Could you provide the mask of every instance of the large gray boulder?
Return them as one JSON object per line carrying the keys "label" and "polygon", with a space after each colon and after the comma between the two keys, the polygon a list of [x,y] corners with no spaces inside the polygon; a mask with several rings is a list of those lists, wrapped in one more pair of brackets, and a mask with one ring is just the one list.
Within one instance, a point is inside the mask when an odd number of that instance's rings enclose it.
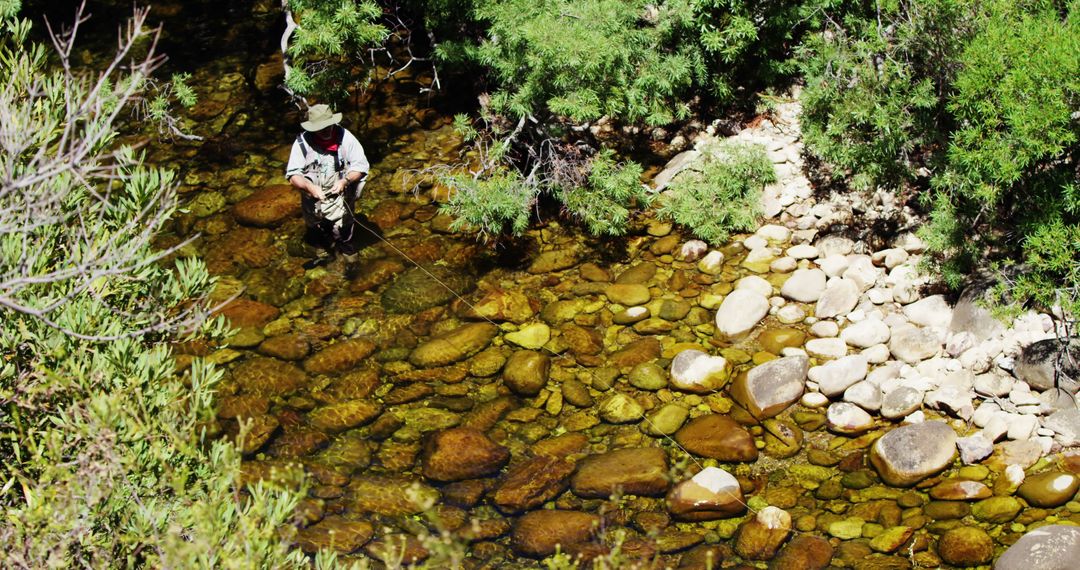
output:
{"label": "large gray boulder", "polygon": [[981,281],[968,286],[963,292],[953,309],[949,329],[953,332],[967,332],[972,334],[977,342],[981,342],[996,336],[1005,330],[1005,325],[991,314],[982,302],[987,291],[994,282],[988,281]]}
{"label": "large gray boulder", "polygon": [[1080,339],[1073,339],[1066,350],[1065,343],[1057,339],[1047,339],[1030,344],[1024,348],[1015,363],[1014,374],[1033,388],[1040,391],[1056,387],[1075,394],[1080,386]]}
{"label": "large gray boulder", "polygon": [[952,461],[957,451],[956,445],[957,435],[949,425],[940,421],[930,421],[922,423],[902,426],[891,431],[877,440],[871,449],[870,460],[883,480],[890,485],[903,487],[910,486],[945,469]]}
{"label": "large gray boulder", "polygon": [[1028,532],[1002,554],[993,566],[993,570],[1074,570],[1080,560],[1080,527],[1061,525],[1048,525]]}

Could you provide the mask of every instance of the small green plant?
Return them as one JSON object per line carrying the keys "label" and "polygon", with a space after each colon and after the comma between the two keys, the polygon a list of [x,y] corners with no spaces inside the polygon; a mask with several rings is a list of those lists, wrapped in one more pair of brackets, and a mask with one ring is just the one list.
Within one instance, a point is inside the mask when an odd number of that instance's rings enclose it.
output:
{"label": "small green plant", "polygon": [[658,214],[661,219],[669,219],[687,227],[698,237],[712,244],[719,244],[727,240],[731,232],[752,229],[760,214],[760,192],[764,186],[776,180],[775,170],[762,146],[734,141],[724,141],[703,149],[703,159],[698,166],[689,168],[678,176],[665,194]]}
{"label": "small green plant", "polygon": [[637,206],[643,208],[650,205],[654,197],[640,182],[642,167],[635,162],[617,163],[611,150],[605,149],[592,160],[590,172],[585,186],[574,185],[568,188],[559,188],[555,193],[571,215],[583,222],[593,235],[621,235],[625,233],[630,214],[629,207]]}
{"label": "small green plant", "polygon": [[519,236],[526,229],[537,198],[537,190],[525,182],[518,173],[510,171],[501,171],[484,178],[478,178],[466,173],[456,173],[440,176],[440,182],[452,190],[448,201],[440,208],[440,213],[451,215],[456,219],[450,226],[452,230],[476,230],[482,238],[497,236],[507,233]]}

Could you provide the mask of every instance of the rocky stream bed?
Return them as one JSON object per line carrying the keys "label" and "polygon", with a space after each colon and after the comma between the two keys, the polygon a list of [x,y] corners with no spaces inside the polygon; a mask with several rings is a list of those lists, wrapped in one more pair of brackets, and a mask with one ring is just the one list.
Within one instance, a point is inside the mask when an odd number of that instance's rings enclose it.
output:
{"label": "rocky stream bed", "polygon": [[[646,568],[767,567],[780,569],[953,567],[1066,568],[1080,560],[1080,421],[1075,382],[1054,378],[1055,331],[1051,315],[1028,312],[1005,326],[978,305],[976,290],[956,301],[927,292],[933,281],[917,269],[924,245],[909,231],[867,237],[852,230],[879,216],[913,224],[886,195],[822,199],[803,176],[796,101],[735,136],[764,143],[782,179],[762,196],[768,220],[756,231],[713,249],[678,228],[643,216],[625,238],[592,238],[560,219],[543,219],[520,239],[496,249],[448,229],[451,220],[437,211],[446,190],[416,172],[435,163],[461,161],[462,144],[449,125],[451,116],[416,96],[420,81],[403,73],[344,111],[373,161],[372,177],[357,207],[377,234],[356,258],[309,270],[297,194],[283,183],[284,162],[300,115],[274,96],[281,62],[268,51],[254,62],[225,54],[198,68],[192,82],[201,94],[192,125],[206,141],[153,149],[152,159],[181,169],[186,210],[162,245],[199,235],[182,253],[200,256],[219,279],[215,300],[239,296],[221,310],[238,330],[225,346],[177,345],[180,370],[198,356],[223,366],[217,429],[222,437],[237,437],[240,421],[251,422],[244,440],[244,480],[306,485],[307,495],[286,535],[307,553],[329,547],[348,559],[424,561],[430,545],[417,537],[441,533],[466,546],[468,568],[534,568],[558,549],[589,559],[618,548],[620,561]],[[693,149],[675,157],[653,182],[660,188],[696,157]]]}

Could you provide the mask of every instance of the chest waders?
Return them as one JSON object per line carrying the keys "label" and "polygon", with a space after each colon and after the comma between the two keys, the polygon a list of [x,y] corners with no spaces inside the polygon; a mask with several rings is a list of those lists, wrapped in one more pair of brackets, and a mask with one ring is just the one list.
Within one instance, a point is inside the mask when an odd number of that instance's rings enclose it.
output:
{"label": "chest waders", "polygon": [[[315,200],[305,193],[301,193],[303,214],[308,227],[316,232],[320,246],[330,249],[335,245],[343,254],[350,255],[356,251],[356,247],[352,244],[355,227],[354,204],[366,180],[366,176],[359,181],[347,185],[342,193],[330,195],[329,191],[337,181],[345,176],[345,162],[341,155],[342,141],[345,134],[341,131],[338,140],[338,150],[331,155],[316,148],[310,148],[303,134],[297,136],[297,143],[305,160],[304,176],[321,187],[325,195],[324,200]],[[314,153],[313,159],[308,157]]]}

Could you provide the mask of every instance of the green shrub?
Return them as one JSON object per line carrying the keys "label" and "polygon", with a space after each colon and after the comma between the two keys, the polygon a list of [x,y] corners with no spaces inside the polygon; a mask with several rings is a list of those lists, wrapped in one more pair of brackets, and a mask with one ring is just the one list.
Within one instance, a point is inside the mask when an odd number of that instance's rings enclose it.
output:
{"label": "green shrub", "polygon": [[452,215],[455,219],[450,228],[455,231],[474,230],[482,237],[496,237],[508,233],[519,236],[526,229],[537,199],[537,190],[514,171],[501,171],[480,179],[464,172],[440,176],[440,182],[452,190],[447,202],[440,207],[440,213]]}
{"label": "green shrub", "polygon": [[358,58],[362,58],[368,48],[381,45],[388,38],[388,30],[378,21],[383,11],[374,1],[304,0],[287,0],[286,7],[295,17],[298,26],[288,39],[286,54],[291,59],[285,82],[287,87],[298,95],[317,96],[322,100],[330,102],[345,100],[350,88],[370,78],[364,73],[357,75],[354,66]]}
{"label": "green shrub", "polygon": [[630,214],[629,208],[635,206],[642,208],[649,207],[654,197],[640,181],[642,171],[641,166],[634,162],[616,163],[612,151],[604,150],[591,161],[587,184],[556,189],[556,194],[568,212],[575,218],[582,221],[591,234],[618,236],[626,232]]}
{"label": "green shrub", "polygon": [[307,565],[301,553],[291,553],[278,535],[300,496],[294,491],[257,486],[244,493],[238,478],[240,455],[229,441],[211,441],[205,433],[214,423],[213,389],[221,374],[198,360],[179,377],[167,343],[184,335],[222,336],[221,321],[204,321],[202,298],[213,283],[199,260],[163,261],[171,251],[155,251],[151,243],[178,207],[173,173],[144,165],[142,156],[117,144],[116,118],[140,95],[153,68],[152,59],[133,58],[127,50],[146,35],[145,12],[139,11],[108,73],[74,71],[66,57],[72,38],[61,38],[59,55],[27,41],[30,23],[15,19],[10,1],[0,8],[0,139],[5,140],[0,159],[0,315],[0,501],[6,513],[0,527],[0,564],[5,568],[257,568],[299,568]]}
{"label": "green shrub", "polygon": [[752,230],[760,217],[761,192],[764,186],[776,180],[775,170],[762,145],[727,140],[703,149],[701,162],[683,170],[665,193],[658,214],[663,219],[669,219],[687,227],[698,237],[712,244],[720,244],[728,239],[730,232]]}

